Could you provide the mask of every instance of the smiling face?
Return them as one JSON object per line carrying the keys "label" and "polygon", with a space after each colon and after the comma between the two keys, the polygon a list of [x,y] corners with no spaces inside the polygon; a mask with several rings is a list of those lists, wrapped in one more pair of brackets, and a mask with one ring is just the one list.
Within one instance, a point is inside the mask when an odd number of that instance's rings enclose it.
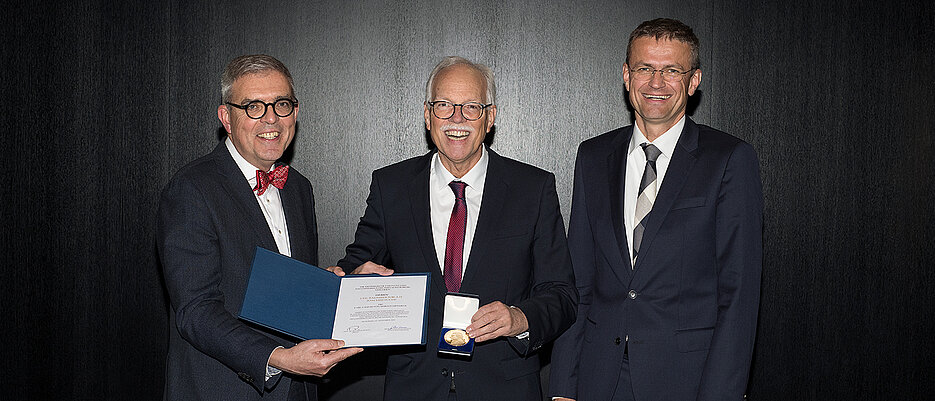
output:
{"label": "smiling face", "polygon": [[[450,119],[440,119],[433,114],[427,104],[424,110],[425,123],[433,142],[438,150],[441,163],[456,177],[461,177],[466,173],[479,161],[482,154],[481,150],[486,134],[493,127],[496,114],[496,106],[489,106],[478,120],[470,121],[463,118],[461,108],[457,107]],[[475,102],[486,104],[486,82],[481,72],[465,64],[456,64],[443,69],[437,74],[433,83],[432,94],[432,101],[445,100],[455,104],[463,104],[469,102]]]}
{"label": "smiling face", "polygon": [[691,48],[687,43],[668,39],[658,40],[653,37],[641,37],[634,40],[631,45],[628,63],[624,65],[623,76],[630,102],[636,113],[636,123],[641,131],[652,141],[674,125],[684,116],[688,97],[693,95],[701,80],[701,69],[695,69],[689,74],[685,74],[679,81],[671,82],[664,80],[661,73],[657,71],[651,78],[641,79],[629,70],[644,67],[660,70],[670,68],[688,72],[691,68]]}
{"label": "smiling face", "polygon": [[[259,119],[250,119],[243,110],[221,104],[218,108],[218,116],[238,152],[250,163],[261,170],[268,171],[290,145],[295,133],[295,127],[298,107],[287,117],[278,117],[272,107],[267,108],[265,115]],[[292,99],[293,95],[286,77],[278,71],[269,70],[246,74],[236,79],[231,88],[231,103],[243,105],[255,100],[272,103],[279,99]]]}

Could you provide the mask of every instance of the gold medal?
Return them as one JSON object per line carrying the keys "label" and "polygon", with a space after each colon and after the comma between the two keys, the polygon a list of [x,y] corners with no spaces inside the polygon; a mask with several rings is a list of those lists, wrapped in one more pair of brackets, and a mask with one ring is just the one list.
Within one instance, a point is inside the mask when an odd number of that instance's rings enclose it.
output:
{"label": "gold medal", "polygon": [[458,329],[454,329],[446,332],[444,336],[445,342],[453,346],[458,347],[462,346],[468,343],[470,339],[467,333],[463,330]]}

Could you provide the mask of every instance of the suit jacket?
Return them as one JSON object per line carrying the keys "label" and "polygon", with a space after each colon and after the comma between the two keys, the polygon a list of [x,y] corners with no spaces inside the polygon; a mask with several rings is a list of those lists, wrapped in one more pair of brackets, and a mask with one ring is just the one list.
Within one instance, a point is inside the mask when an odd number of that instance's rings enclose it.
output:
{"label": "suit jacket", "polygon": [[646,224],[637,264],[631,268],[623,216],[623,185],[640,185],[636,182],[625,182],[626,151],[633,131],[631,125],[588,140],[580,144],[576,164],[569,241],[580,299],[577,321],[555,344],[550,382],[550,395],[571,397],[580,400],[611,400],[629,335],[629,366],[635,400],[739,400],[743,397],[751,362],[758,308],[762,257],[762,192],[756,154],[750,145],[734,137],[687,119]]}
{"label": "suit jacket", "polygon": [[[285,374],[278,375],[265,382],[265,372],[269,356],[275,347],[294,345],[293,339],[256,329],[237,319],[242,303],[256,246],[277,250],[275,241],[249,184],[222,141],[213,152],[183,167],[168,184],[161,197],[156,236],[171,307],[165,400],[278,400],[291,399],[317,399],[315,386],[303,382]],[[291,168],[286,184],[280,193],[291,244],[292,257],[317,266],[317,232],[312,189],[309,181],[296,170]]]}
{"label": "suit jacket", "polygon": [[387,364],[384,400],[447,400],[452,372],[459,400],[541,400],[539,373],[540,365],[536,350],[556,337],[573,322],[577,297],[553,175],[540,169],[489,152],[489,162],[478,220],[460,291],[479,295],[481,305],[496,301],[521,308],[530,323],[528,341],[501,338],[476,345],[471,359],[441,356],[436,352],[441,328],[446,288],[433,244],[429,200],[429,175],[433,152],[380,169],[373,173],[366,211],[359,224],[354,243],[347,247],[346,255],[337,265],[352,270],[369,259],[400,272],[429,272],[431,276],[426,345],[393,349]]}

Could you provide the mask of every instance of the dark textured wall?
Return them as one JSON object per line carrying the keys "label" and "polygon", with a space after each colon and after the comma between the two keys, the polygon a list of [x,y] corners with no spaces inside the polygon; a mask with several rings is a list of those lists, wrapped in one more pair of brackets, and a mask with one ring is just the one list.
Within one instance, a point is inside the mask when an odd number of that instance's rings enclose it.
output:
{"label": "dark textured wall", "polygon": [[[353,236],[373,169],[427,151],[420,108],[427,74],[443,55],[459,55],[491,65],[497,75],[499,112],[493,147],[501,153],[555,172],[563,211],[569,211],[573,161],[578,142],[630,122],[620,75],[628,33],[642,20],[667,15],[691,24],[702,41],[703,81],[691,117],[747,140],[759,151],[765,195],[765,257],[759,332],[749,393],[753,400],[930,399],[935,391],[934,328],[935,249],[935,167],[935,9],[930,2],[834,2],[716,1],[444,2],[416,0],[384,2],[230,2],[86,2],[80,5],[32,3],[7,5],[0,20],[3,72],[0,81],[3,127],[0,304],[6,322],[2,331],[2,376],[10,399],[158,400],[163,382],[167,307],[154,249],[153,224],[158,193],[175,170],[213,147],[218,137],[219,72],[232,57],[245,53],[267,52],[283,60],[293,72],[301,105],[299,129],[291,162],[313,181],[318,199],[322,263],[334,263]],[[377,352],[340,366],[327,390],[331,400],[375,399],[382,390]]]}

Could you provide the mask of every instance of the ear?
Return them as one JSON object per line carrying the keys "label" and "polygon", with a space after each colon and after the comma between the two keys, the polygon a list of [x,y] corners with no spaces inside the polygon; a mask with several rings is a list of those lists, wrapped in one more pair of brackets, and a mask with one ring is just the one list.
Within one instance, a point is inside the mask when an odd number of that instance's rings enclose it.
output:
{"label": "ear", "polygon": [[630,91],[629,84],[629,82],[630,74],[628,65],[625,63],[623,66],[622,76],[623,78],[625,87],[628,92]]}
{"label": "ear", "polygon": [[496,105],[492,105],[486,109],[486,132],[489,133],[495,123],[495,119],[497,112]]}
{"label": "ear", "polygon": [[228,106],[222,104],[218,106],[218,117],[228,134],[231,134],[230,113]]}
{"label": "ear", "polygon": [[426,130],[431,130],[431,125],[430,112],[428,103],[424,103],[424,117]]}
{"label": "ear", "polygon": [[699,85],[700,85],[702,76],[702,72],[700,69],[696,69],[693,73],[689,84],[688,93],[689,96],[692,96]]}

